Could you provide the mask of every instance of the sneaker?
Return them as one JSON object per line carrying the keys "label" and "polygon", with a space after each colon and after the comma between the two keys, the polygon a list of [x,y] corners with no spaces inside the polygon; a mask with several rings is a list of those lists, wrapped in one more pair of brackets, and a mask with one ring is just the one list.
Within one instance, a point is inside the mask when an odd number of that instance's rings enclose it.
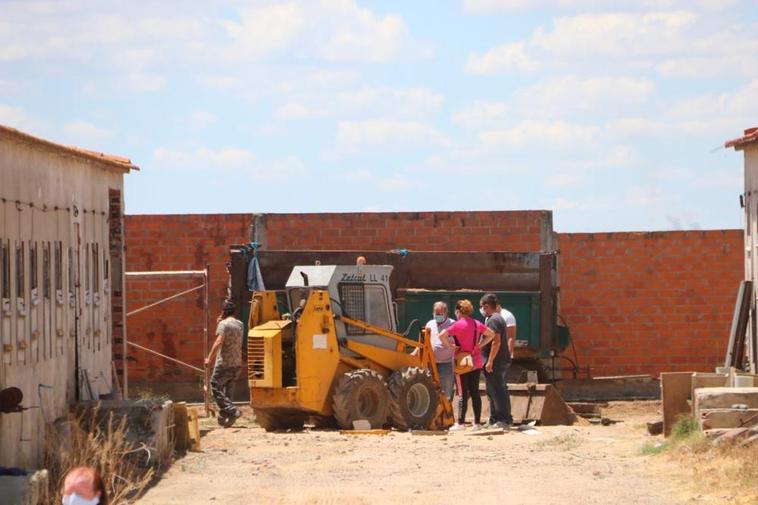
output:
{"label": "sneaker", "polygon": [[493,426],[507,431],[508,430],[511,428],[511,423],[509,423],[505,421],[499,421]]}
{"label": "sneaker", "polygon": [[487,428],[486,427],[484,424],[475,424],[471,427],[470,431],[473,432],[480,431]]}
{"label": "sneaker", "polygon": [[461,431],[465,430],[465,426],[462,424],[458,424],[456,423],[447,430],[450,432],[454,432]]}

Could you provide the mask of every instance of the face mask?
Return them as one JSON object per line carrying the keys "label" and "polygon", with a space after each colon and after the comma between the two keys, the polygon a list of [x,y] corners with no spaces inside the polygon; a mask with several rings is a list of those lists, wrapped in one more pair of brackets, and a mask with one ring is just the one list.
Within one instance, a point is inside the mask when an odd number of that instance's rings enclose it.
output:
{"label": "face mask", "polygon": [[479,311],[480,313],[483,317],[487,317],[486,313],[483,307],[480,307]]}
{"label": "face mask", "polygon": [[84,498],[75,493],[63,496],[62,503],[64,505],[99,505],[99,495],[90,500]]}
{"label": "face mask", "polygon": [[436,315],[435,313],[434,317],[435,321],[439,324],[441,324],[446,320],[446,316],[444,315]]}

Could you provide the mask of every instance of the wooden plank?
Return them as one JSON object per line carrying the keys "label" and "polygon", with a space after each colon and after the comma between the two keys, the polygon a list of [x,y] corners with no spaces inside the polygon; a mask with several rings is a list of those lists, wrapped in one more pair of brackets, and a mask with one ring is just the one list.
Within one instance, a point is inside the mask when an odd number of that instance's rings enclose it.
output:
{"label": "wooden plank", "polygon": [[199,414],[197,408],[193,407],[188,407],[187,410],[188,425],[189,441],[189,450],[195,452],[201,452],[201,446],[199,424]]}
{"label": "wooden plank", "polygon": [[689,402],[691,391],[692,372],[661,373],[661,397],[663,413],[663,427],[665,436],[669,436],[674,425],[683,417],[691,413],[691,408]]}
{"label": "wooden plank", "polygon": [[345,435],[376,435],[383,436],[388,434],[392,430],[382,429],[372,429],[370,430],[340,430],[340,434]]}
{"label": "wooden plank", "polygon": [[753,281],[743,280],[739,287],[730,332],[730,334],[724,366],[728,367],[732,366],[741,367],[744,361],[745,355],[745,339],[751,302],[753,291]]}

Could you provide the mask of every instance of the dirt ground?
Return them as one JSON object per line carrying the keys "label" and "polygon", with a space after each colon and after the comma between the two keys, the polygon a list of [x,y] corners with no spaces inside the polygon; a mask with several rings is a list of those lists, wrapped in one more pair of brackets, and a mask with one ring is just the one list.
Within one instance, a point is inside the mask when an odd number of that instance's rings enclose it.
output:
{"label": "dirt ground", "polygon": [[202,439],[202,451],[179,458],[161,480],[138,502],[144,504],[397,504],[474,504],[543,505],[617,504],[654,505],[729,503],[729,495],[699,495],[680,477],[683,471],[668,459],[643,454],[642,448],[658,440],[646,434],[645,422],[658,417],[658,402],[616,403],[604,409],[603,415],[622,422],[609,426],[594,425],[538,427],[536,436],[513,431],[500,435],[480,437],[458,433],[441,436],[424,436],[395,432],[385,435],[343,435],[336,431],[307,430],[300,433],[267,433],[255,425],[250,411],[231,429],[220,429],[208,419],[202,424],[209,429]]}

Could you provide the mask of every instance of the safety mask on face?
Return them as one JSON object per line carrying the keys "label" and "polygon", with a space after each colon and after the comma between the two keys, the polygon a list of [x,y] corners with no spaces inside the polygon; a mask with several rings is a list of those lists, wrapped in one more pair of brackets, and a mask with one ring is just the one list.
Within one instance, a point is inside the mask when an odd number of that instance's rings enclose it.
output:
{"label": "safety mask on face", "polygon": [[435,314],[434,317],[436,323],[441,324],[446,320],[446,316],[444,315],[439,315]]}
{"label": "safety mask on face", "polygon": [[99,496],[97,496],[92,499],[86,499],[82,497],[75,493],[63,496],[62,505],[99,505]]}
{"label": "safety mask on face", "polygon": [[479,311],[480,313],[483,317],[487,317],[487,315],[483,307],[480,307]]}

